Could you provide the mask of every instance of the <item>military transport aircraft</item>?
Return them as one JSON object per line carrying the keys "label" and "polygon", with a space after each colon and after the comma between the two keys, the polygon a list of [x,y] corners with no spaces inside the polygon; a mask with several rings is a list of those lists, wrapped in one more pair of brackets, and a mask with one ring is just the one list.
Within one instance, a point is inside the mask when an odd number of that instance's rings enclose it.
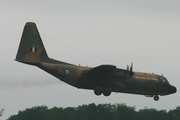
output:
{"label": "military transport aircraft", "polygon": [[113,92],[128,93],[135,94],[144,95],[148,97],[154,97],[155,101],[159,100],[159,95],[163,96],[164,95],[168,95],[177,92],[176,87],[172,86],[165,77],[160,75],[142,72],[133,72],[133,65],[130,66],[130,69],[127,65],[127,69],[120,69],[113,65],[101,65],[93,68],[74,65],[69,63],[64,62],[52,59],[49,58],[43,44],[39,33],[35,23],[31,22],[27,22],[24,29],[19,47],[16,58],[15,60],[23,63],[36,66],[68,84],[78,88],[84,89],[88,89],[93,90],[96,95],[100,95],[109,96]]}

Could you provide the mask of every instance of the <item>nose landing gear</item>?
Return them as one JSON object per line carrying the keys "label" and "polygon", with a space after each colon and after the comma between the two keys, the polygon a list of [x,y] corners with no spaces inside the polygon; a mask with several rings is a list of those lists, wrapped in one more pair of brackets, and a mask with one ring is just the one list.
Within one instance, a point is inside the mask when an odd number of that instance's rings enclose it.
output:
{"label": "nose landing gear", "polygon": [[159,96],[157,95],[155,95],[154,98],[155,101],[158,101],[159,100]]}

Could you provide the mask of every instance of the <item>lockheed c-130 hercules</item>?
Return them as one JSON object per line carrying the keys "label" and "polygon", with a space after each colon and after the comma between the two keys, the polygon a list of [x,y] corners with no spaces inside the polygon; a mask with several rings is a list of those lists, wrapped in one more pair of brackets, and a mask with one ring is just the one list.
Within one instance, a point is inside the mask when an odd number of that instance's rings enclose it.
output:
{"label": "lockheed c-130 hercules", "polygon": [[31,22],[27,22],[24,28],[17,55],[15,60],[23,63],[36,66],[45,71],[64,82],[78,88],[84,89],[88,89],[93,90],[96,95],[100,95],[109,96],[112,92],[129,93],[134,94],[145,95],[149,97],[153,97],[155,101],[159,100],[159,94],[160,96],[176,93],[176,87],[172,86],[164,76],[155,74],[140,72],[133,72],[133,65],[124,69],[117,68],[113,65],[101,65],[93,68],[80,66],[52,59],[49,58],[46,51],[35,23]]}

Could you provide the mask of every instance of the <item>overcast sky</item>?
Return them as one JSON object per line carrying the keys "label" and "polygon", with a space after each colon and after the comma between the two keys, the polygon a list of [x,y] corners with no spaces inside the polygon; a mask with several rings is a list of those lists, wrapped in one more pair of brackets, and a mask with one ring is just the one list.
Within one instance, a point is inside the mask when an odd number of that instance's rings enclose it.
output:
{"label": "overcast sky", "polygon": [[0,67],[0,109],[5,108],[2,120],[7,119],[10,115],[17,114],[19,110],[23,110],[35,106],[45,105],[52,109],[53,106],[62,107],[75,107],[79,105],[93,103],[99,104],[102,103],[125,103],[130,106],[136,106],[137,110],[142,109],[145,107],[170,110],[180,105],[180,97],[179,92],[172,95],[162,96],[159,101],[155,102],[152,98],[147,98],[143,96],[119,93],[113,93],[108,97],[94,95],[93,91],[78,89],[64,83],[36,67],[23,64],[14,61],[24,26],[26,22],[35,22],[38,28],[49,56],[52,58],[83,66],[87,65],[93,67],[103,64],[113,64],[120,68],[126,68],[126,64],[134,63],[134,71],[141,71],[160,74],[164,74],[172,85],[175,85],[179,91],[180,85],[179,73],[180,71],[180,7],[180,0],[123,0],[115,0],[111,1],[107,0],[89,0],[85,1],[79,0],[74,1],[72,0],[65,1],[61,0],[41,0],[37,1],[33,0],[29,1],[25,0],[0,0],[0,13],[1,17],[0,24],[0,52],[1,58]]}

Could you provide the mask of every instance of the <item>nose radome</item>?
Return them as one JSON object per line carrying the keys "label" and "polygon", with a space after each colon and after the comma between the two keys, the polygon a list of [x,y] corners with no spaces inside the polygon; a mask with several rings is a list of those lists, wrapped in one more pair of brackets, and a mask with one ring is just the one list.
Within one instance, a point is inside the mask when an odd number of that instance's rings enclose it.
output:
{"label": "nose radome", "polygon": [[176,93],[177,91],[176,87],[172,86],[171,85],[168,89],[169,94]]}

